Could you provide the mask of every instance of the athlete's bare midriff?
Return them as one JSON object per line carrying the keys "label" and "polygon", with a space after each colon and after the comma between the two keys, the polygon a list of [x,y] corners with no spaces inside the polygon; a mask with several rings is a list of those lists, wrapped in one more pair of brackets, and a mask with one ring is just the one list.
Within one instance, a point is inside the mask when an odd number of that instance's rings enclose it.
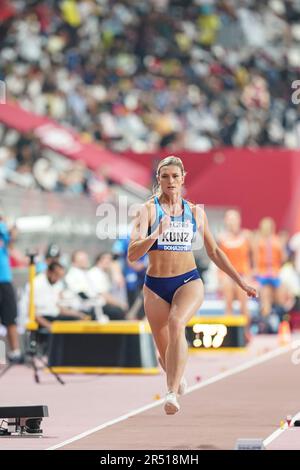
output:
{"label": "athlete's bare midriff", "polygon": [[171,277],[183,274],[192,270],[196,268],[196,265],[193,253],[191,252],[184,253],[182,252],[166,252],[159,250],[155,251],[148,251],[149,263],[147,271],[148,275],[156,277]]}

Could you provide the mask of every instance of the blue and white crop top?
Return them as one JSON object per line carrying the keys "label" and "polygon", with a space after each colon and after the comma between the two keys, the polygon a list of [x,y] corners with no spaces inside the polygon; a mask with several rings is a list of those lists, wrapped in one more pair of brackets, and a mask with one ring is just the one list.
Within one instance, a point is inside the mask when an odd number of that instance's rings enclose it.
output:
{"label": "blue and white crop top", "polygon": [[[192,242],[194,241],[197,228],[196,221],[189,205],[183,198],[182,200],[182,214],[179,216],[170,216],[171,220],[170,227],[162,233],[149,250],[178,251],[182,251],[186,252],[192,250]],[[157,195],[154,199],[156,211],[156,217],[152,226],[148,228],[148,237],[156,229],[164,215],[167,215],[160,204]]]}

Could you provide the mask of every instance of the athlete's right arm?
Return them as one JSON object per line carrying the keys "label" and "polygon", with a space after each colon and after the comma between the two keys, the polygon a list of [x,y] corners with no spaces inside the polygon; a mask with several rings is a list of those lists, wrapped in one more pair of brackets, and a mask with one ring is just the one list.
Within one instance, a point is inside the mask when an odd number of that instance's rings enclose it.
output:
{"label": "athlete's right arm", "polygon": [[131,235],[131,239],[129,244],[127,258],[129,262],[133,262],[138,260],[140,258],[145,254],[146,254],[160,234],[164,232],[168,228],[170,224],[170,217],[166,215],[163,217],[158,226],[152,233],[153,234],[148,235],[148,227],[151,220],[151,209],[149,205],[145,204],[146,205],[141,206],[141,210],[135,220]]}

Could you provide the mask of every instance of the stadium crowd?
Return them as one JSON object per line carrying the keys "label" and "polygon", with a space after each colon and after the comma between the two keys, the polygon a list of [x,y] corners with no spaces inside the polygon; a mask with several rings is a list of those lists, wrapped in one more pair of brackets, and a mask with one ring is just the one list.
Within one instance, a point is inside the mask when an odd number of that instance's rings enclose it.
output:
{"label": "stadium crowd", "polygon": [[[113,151],[154,152],[166,148],[173,152],[184,149],[197,152],[219,147],[272,146],[298,148],[300,144],[300,107],[291,100],[293,83],[300,69],[300,3],[296,0],[168,0],[28,0],[0,1],[0,80],[6,83],[7,100],[15,100],[26,109],[49,117],[66,126],[72,126],[86,138],[97,141]],[[125,260],[129,240],[117,240],[111,252],[100,253],[92,266],[85,250],[75,251],[67,265],[61,262],[59,251],[50,246],[36,278],[37,291],[49,294],[45,311],[45,296],[37,294],[36,305],[43,326],[49,329],[49,322],[57,317],[100,320],[141,317],[143,313],[141,308],[132,313],[131,308],[139,296],[147,264],[147,256],[132,266]],[[271,220],[263,221],[255,233],[242,230],[238,216],[231,215],[219,240],[230,257],[230,250],[235,243],[245,256],[245,264],[237,266],[243,275],[254,277],[260,290],[260,311],[266,319],[275,313],[279,317],[293,309],[300,310],[300,234],[290,240],[286,233],[279,237]],[[7,183],[23,187],[76,194],[88,194],[98,202],[114,197],[114,191],[104,167],[92,173],[83,162],[73,162],[41,147],[39,140],[32,134],[24,135],[0,126],[0,187],[4,189]],[[224,296],[229,314],[234,293],[224,278],[216,281],[218,275],[200,259],[197,264],[204,281],[213,287],[214,295]],[[3,221],[3,254],[7,246],[12,267],[27,266],[28,260],[17,248],[17,233],[12,228],[10,241]],[[15,330],[10,335],[12,349],[18,350]],[[0,282],[11,282],[11,274],[6,269],[7,279]]]}
{"label": "stadium crowd", "polygon": [[21,134],[15,130],[0,126],[0,189],[4,189],[11,185],[26,189],[32,189],[49,192],[53,192],[76,195],[85,194],[97,203],[105,202],[113,202],[116,196],[111,179],[108,177],[105,165],[99,166],[95,172],[88,168],[85,162],[81,160],[73,161],[51,150],[42,147],[39,140],[33,133]]}
{"label": "stadium crowd", "polygon": [[57,0],[35,1],[16,0],[12,2],[1,0],[0,58],[0,79],[6,81],[8,99],[17,99],[22,106],[34,112],[47,115],[66,125],[70,125],[115,151],[155,152],[159,148],[169,147],[174,151],[181,149],[199,151],[221,146],[285,146],[289,148],[299,147],[300,119],[299,107],[291,101],[292,83],[297,77],[300,66],[299,42],[300,38],[300,3],[296,0],[193,0]]}

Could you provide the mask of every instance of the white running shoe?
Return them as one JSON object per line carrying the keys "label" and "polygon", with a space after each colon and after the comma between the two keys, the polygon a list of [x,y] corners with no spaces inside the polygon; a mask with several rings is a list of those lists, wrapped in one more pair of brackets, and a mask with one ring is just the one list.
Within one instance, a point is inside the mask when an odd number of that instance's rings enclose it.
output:
{"label": "white running shoe", "polygon": [[172,415],[179,411],[180,410],[180,406],[177,400],[176,393],[171,391],[170,391],[166,393],[165,400],[164,409],[167,415]]}
{"label": "white running shoe", "polygon": [[182,396],[183,395],[186,393],[187,387],[188,386],[187,381],[185,377],[182,377],[181,381],[179,385],[178,391],[178,395]]}

